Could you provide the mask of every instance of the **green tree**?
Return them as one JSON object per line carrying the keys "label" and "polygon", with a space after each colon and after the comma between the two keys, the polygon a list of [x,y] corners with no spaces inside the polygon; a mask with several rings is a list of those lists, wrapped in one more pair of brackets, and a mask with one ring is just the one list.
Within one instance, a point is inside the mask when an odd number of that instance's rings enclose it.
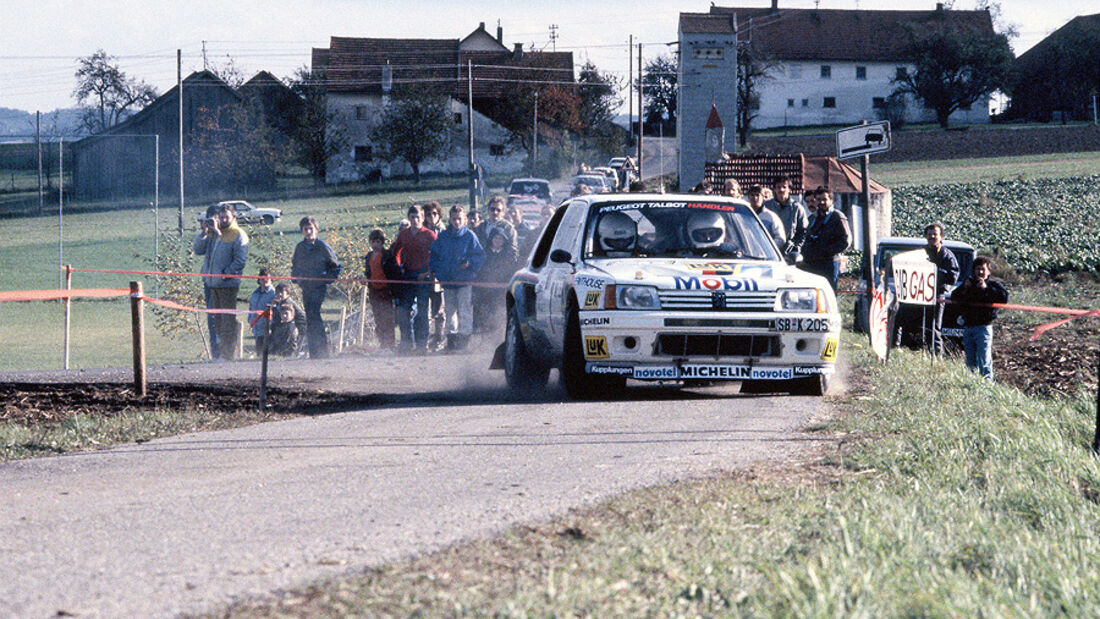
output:
{"label": "green tree", "polygon": [[644,97],[644,116],[645,124],[654,127],[662,123],[665,136],[672,133],[676,124],[677,96],[678,89],[677,82],[678,69],[675,60],[669,56],[659,56],[651,61],[645,66],[642,79],[642,89]]}
{"label": "green tree", "polygon": [[453,124],[449,107],[450,97],[435,94],[429,87],[407,86],[395,90],[389,102],[382,111],[380,123],[372,134],[372,141],[381,148],[380,156],[389,161],[403,160],[411,166],[416,184],[420,182],[420,165],[428,159],[444,156],[452,149],[454,136]]}
{"label": "green tree", "polygon": [[899,91],[912,95],[927,108],[935,111],[938,123],[944,128],[948,128],[950,115],[957,110],[968,108],[981,98],[1006,85],[1013,60],[1013,55],[1006,35],[943,23],[935,26],[909,27],[909,54],[915,61],[916,69],[895,80]]}
{"label": "green tree", "polygon": [[262,108],[258,105],[243,102],[214,109],[202,108],[198,111],[195,130],[185,158],[190,183],[199,192],[244,192],[274,188],[277,174],[287,162],[286,151],[280,147],[280,135],[266,122]]}
{"label": "green tree", "polygon": [[288,86],[304,101],[296,114],[293,132],[296,145],[295,150],[296,160],[310,172],[316,184],[323,184],[328,160],[333,156],[346,148],[347,142],[346,136],[339,123],[332,122],[332,116],[328,111],[326,105],[326,89],[324,72],[311,72],[309,68],[303,66],[296,70],[292,77],[286,79]]}
{"label": "green tree", "polygon": [[155,88],[141,81],[126,76],[112,57],[100,49],[90,56],[78,58],[75,76],[78,83],[72,94],[83,111],[81,120],[83,128],[92,134],[99,133],[121,122],[126,116],[156,99],[157,95]]}
{"label": "green tree", "polygon": [[579,133],[584,137],[584,141],[594,147],[604,155],[617,154],[621,152],[625,145],[624,131],[612,122],[623,100],[619,93],[621,85],[618,79],[609,73],[601,73],[595,65],[589,61],[581,67],[577,81],[579,127]]}

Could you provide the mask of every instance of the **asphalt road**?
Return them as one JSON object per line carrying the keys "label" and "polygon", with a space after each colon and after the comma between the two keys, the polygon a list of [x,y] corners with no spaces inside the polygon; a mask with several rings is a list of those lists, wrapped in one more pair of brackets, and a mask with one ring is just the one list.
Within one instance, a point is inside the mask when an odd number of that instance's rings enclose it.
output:
{"label": "asphalt road", "polygon": [[[257,595],[346,571],[391,561],[550,516],[634,488],[730,469],[763,459],[784,458],[817,440],[797,431],[822,410],[820,399],[737,395],[732,385],[689,391],[632,388],[626,400],[595,404],[570,402],[557,388],[535,403],[510,399],[499,373],[486,371],[488,356],[484,353],[466,356],[282,362],[272,369],[273,381],[383,393],[382,406],[366,410],[301,418],[232,430],[178,436],[108,450],[6,463],[0,472],[0,616],[44,617],[67,613],[83,617],[164,616],[212,610],[239,597]],[[151,380],[192,379],[203,374],[254,376],[254,362],[152,369]],[[85,377],[110,377],[112,372],[89,373]]]}

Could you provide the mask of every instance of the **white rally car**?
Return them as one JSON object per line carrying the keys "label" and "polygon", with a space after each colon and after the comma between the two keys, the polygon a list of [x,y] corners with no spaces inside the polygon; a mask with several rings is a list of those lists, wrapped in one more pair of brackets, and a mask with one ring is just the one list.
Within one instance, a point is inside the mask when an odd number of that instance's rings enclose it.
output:
{"label": "white rally car", "polygon": [[780,391],[824,395],[837,358],[841,322],[835,295],[825,279],[788,265],[751,208],[743,200],[707,195],[581,195],[563,204],[548,223],[526,266],[514,275],[507,290],[507,325],[501,360],[510,388],[525,391],[544,387],[550,368],[558,367],[567,392],[574,398],[607,397],[623,387],[626,380],[701,382],[724,380],[742,381],[742,391]]}

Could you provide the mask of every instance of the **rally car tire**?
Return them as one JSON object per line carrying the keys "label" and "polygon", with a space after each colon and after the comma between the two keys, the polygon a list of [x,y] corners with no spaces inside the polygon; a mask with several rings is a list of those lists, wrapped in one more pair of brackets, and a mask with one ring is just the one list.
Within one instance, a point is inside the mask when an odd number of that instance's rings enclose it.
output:
{"label": "rally car tire", "polygon": [[794,395],[823,396],[827,393],[830,386],[830,381],[828,376],[824,374],[820,374],[803,378],[794,379],[790,381],[790,393]]}
{"label": "rally car tire", "polygon": [[547,384],[549,372],[549,368],[538,363],[528,354],[520,328],[519,321],[514,308],[508,310],[505,338],[504,365],[507,384],[512,390],[526,394],[543,389]]}
{"label": "rally car tire", "polygon": [[574,399],[585,400],[613,397],[625,387],[625,377],[617,376],[600,376],[588,374],[585,370],[584,348],[578,312],[574,304],[569,311],[563,345],[564,356],[561,373],[561,380],[569,396]]}

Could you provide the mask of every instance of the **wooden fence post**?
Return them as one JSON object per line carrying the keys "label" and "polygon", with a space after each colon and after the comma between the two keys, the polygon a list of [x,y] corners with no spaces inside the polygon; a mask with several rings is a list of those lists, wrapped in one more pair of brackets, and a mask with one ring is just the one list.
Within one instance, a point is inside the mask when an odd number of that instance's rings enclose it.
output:
{"label": "wooden fence post", "polygon": [[339,323],[339,336],[337,346],[337,354],[342,353],[344,341],[347,310],[347,306],[342,306]]}
{"label": "wooden fence post", "polygon": [[147,394],[146,375],[146,365],[143,312],[143,289],[141,281],[130,282],[133,355],[134,388],[137,395],[142,398]]}
{"label": "wooden fence post", "polygon": [[365,312],[367,304],[367,299],[369,282],[363,285],[361,293],[358,327],[358,342],[361,347],[365,345]]}
{"label": "wooden fence post", "polygon": [[[71,322],[71,297],[66,296],[64,300],[64,336],[63,369],[67,370],[70,369],[70,344]],[[72,269],[71,265],[65,265],[65,289],[70,292],[72,288]]]}

